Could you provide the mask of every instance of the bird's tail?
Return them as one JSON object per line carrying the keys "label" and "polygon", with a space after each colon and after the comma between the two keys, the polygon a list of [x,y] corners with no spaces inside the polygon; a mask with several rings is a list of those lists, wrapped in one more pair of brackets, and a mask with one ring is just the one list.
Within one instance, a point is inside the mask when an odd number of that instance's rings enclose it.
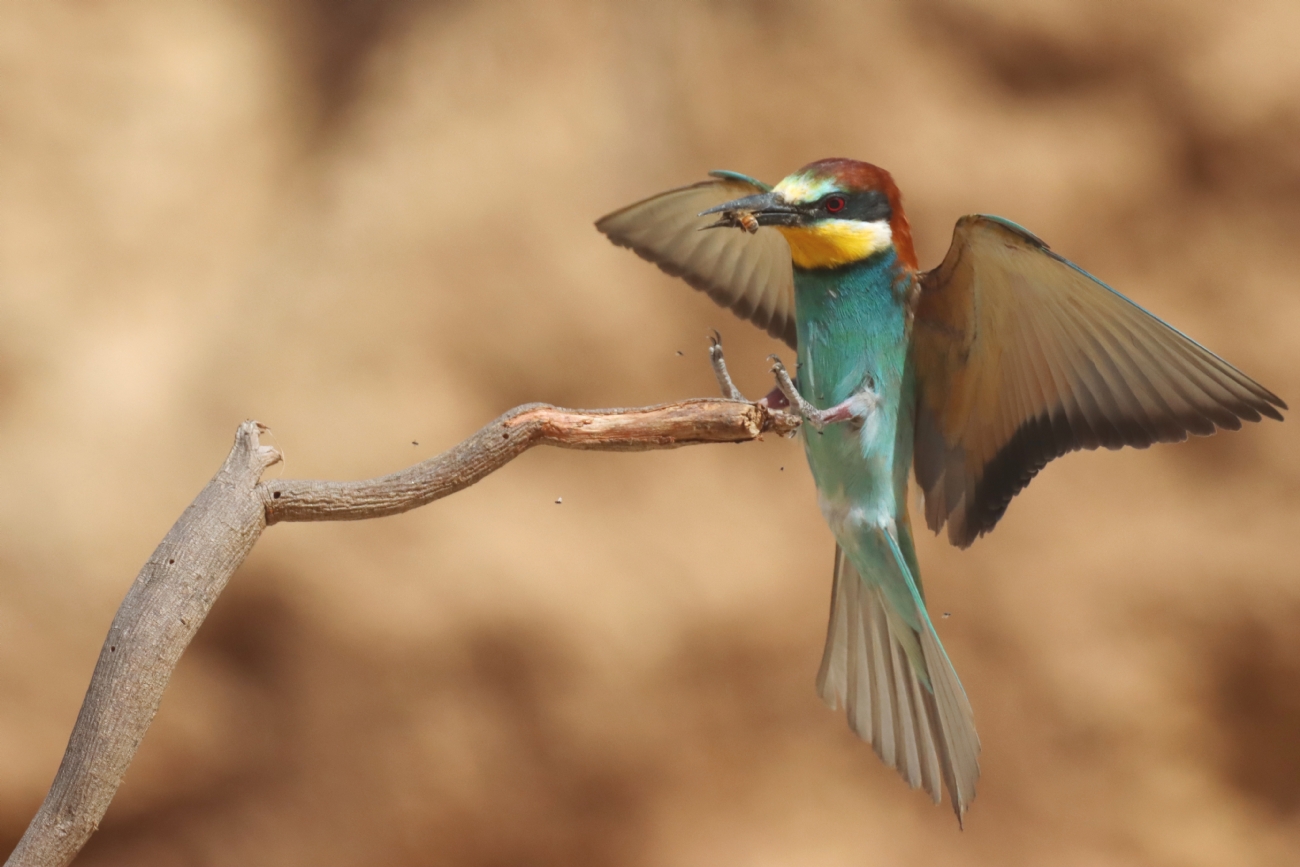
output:
{"label": "bird's tail", "polygon": [[887,561],[884,568],[896,567],[898,574],[864,579],[837,545],[831,612],[824,654],[818,677],[819,694],[832,708],[845,707],[851,728],[914,788],[922,786],[938,804],[942,798],[941,785],[946,786],[959,823],[975,794],[980,746],[969,701],[929,619],[918,584],[891,531],[872,529]]}

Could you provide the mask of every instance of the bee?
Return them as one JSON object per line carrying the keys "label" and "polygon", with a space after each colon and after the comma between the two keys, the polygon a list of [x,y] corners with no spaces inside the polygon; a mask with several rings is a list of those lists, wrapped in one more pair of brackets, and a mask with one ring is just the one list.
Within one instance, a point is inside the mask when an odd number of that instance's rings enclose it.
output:
{"label": "bee", "polygon": [[752,210],[736,209],[723,211],[715,222],[702,227],[702,229],[709,229],[725,227],[730,228],[738,228],[750,234],[756,233],[761,226]]}
{"label": "bee", "polygon": [[725,216],[730,218],[732,224],[737,226],[747,232],[753,234],[757,232],[759,228],[759,223],[752,211],[745,210],[727,211]]}

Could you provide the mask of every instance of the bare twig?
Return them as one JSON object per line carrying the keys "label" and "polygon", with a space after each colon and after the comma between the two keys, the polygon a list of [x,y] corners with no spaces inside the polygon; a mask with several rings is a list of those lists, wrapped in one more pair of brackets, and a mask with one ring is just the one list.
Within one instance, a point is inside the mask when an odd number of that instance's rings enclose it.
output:
{"label": "bare twig", "polygon": [[43,803],[5,867],[52,867],[69,864],[98,826],[156,712],[173,669],[229,579],[269,524],[294,521],[356,520],[402,513],[470,486],[536,444],[595,450],[651,450],[714,442],[742,442],[757,439],[763,432],[788,433],[798,427],[798,419],[762,406],[730,400],[702,399],[644,408],[587,411],[532,404],[513,409],[445,453],[391,475],[360,482],[278,480],[259,484],[260,474],[281,457],[274,449],[258,444],[263,427],[252,421],[240,425],[227,461],[176,522],[140,572],[113,620],[56,777]]}
{"label": "bare twig", "polygon": [[717,399],[700,399],[645,408],[588,411],[560,409],[542,404],[523,405],[509,412],[451,450],[415,466],[387,476],[360,482],[339,482],[278,480],[260,486],[266,502],[268,524],[289,521],[358,520],[402,513],[472,485],[533,445],[543,444],[576,449],[622,451],[660,449],[712,442],[736,442],[754,439],[765,430],[784,434],[798,425],[798,419],[754,404]]}

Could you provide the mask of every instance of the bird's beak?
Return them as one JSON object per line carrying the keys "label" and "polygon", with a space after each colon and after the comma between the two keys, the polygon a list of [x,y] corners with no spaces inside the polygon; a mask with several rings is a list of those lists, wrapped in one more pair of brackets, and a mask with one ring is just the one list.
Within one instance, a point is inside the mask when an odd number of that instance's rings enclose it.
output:
{"label": "bird's beak", "polygon": [[719,220],[703,228],[730,227],[746,228],[744,221],[746,217],[752,218],[759,225],[779,225],[790,226],[799,225],[804,217],[801,210],[786,203],[780,193],[772,191],[731,201],[703,211],[699,216],[705,216],[716,213],[721,215]]}

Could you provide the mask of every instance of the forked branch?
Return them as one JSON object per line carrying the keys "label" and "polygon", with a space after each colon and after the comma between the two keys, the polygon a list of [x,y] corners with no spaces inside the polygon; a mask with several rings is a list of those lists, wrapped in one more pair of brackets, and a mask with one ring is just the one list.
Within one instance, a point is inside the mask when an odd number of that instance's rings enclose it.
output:
{"label": "forked branch", "polygon": [[584,411],[532,404],[513,409],[450,450],[404,470],[372,480],[349,482],[281,480],[260,483],[261,473],[281,458],[276,450],[259,444],[260,424],[250,421],[239,426],[232,450],[222,467],[175,523],[139,573],[112,622],[55,781],[5,867],[53,867],[70,863],[97,827],[158,708],[173,669],[229,579],[269,524],[298,521],[360,520],[406,512],[470,486],[537,444],[589,450],[652,450],[706,443],[741,442],[757,439],[765,432],[789,433],[799,425],[796,418],[763,405],[732,400],[700,399],[643,408]]}

